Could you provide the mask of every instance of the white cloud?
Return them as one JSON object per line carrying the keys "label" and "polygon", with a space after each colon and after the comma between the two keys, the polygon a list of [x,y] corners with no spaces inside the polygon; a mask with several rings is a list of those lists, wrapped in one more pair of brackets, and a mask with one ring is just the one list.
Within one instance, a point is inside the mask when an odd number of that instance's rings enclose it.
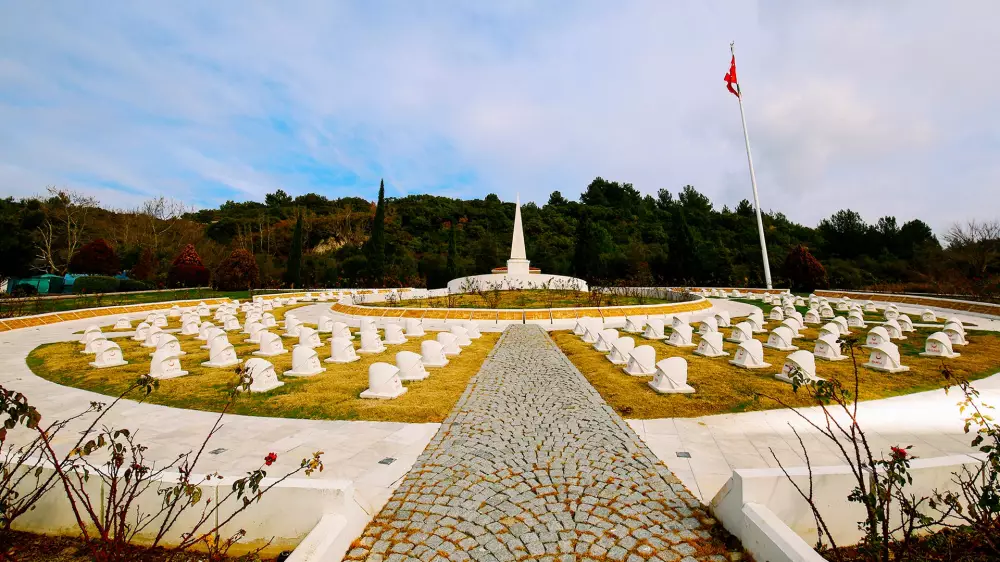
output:
{"label": "white cloud", "polygon": [[[721,80],[728,63],[727,41],[736,39],[763,205],[809,225],[848,205],[872,220],[884,214],[923,218],[937,228],[999,207],[996,160],[999,119],[993,110],[997,62],[992,39],[1000,5],[985,1],[952,4],[921,2],[811,4],[762,0],[758,6],[733,0],[687,4],[647,2],[573,4],[393,2],[375,5],[311,1],[289,5],[176,3],[81,9],[70,3],[20,3],[0,25],[0,182],[10,194],[37,192],[47,184],[71,184],[95,191],[113,183],[130,187],[129,197],[162,193],[208,204],[237,195],[258,199],[271,189],[373,197],[382,176],[390,193],[425,192],[529,197],[543,203],[552,189],[575,197],[595,175],[631,182],[647,194],[692,183],[721,206],[750,196],[738,107]],[[288,124],[288,132],[271,130],[271,119]],[[229,186],[213,197],[206,186]]]}

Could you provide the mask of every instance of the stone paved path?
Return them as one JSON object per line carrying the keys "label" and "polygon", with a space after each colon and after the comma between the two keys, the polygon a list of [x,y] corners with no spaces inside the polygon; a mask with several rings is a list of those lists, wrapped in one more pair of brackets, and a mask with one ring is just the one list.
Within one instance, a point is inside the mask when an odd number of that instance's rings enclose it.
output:
{"label": "stone paved path", "polygon": [[537,326],[515,325],[508,329],[455,408],[391,498],[347,555],[347,560],[475,560],[479,561],[548,560],[683,561],[728,560],[723,545],[708,532],[713,524],[699,503],[648,449]]}

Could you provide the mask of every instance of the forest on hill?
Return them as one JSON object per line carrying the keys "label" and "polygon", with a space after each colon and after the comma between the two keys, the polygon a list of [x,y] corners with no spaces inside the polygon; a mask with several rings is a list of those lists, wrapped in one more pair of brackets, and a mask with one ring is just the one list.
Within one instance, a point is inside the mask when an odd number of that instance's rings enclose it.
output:
{"label": "forest on hill", "polygon": [[[83,194],[51,188],[45,197],[0,200],[0,279],[42,274],[129,272],[129,276],[162,287],[198,282],[225,283],[228,275],[260,287],[414,286],[441,287],[457,276],[488,272],[507,261],[515,206],[490,193],[481,199],[462,200],[430,195],[414,195],[371,202],[357,197],[330,199],[314,193],[293,197],[280,190],[267,195],[264,202],[227,202],[218,208],[193,211],[165,198],[153,199],[132,210],[105,209]],[[522,210],[528,258],[544,272],[582,277],[593,284],[763,286],[763,271],[755,216],[749,200],[720,209],[689,184],[675,193],[661,189],[656,197],[639,193],[631,184],[595,178],[575,201],[555,191],[544,205],[524,204]],[[813,227],[797,224],[781,213],[764,213],[763,220],[775,286],[805,288],[875,289],[988,296],[997,294],[1000,272],[1000,227],[997,222],[954,225],[939,241],[925,221],[887,216],[870,225],[856,212],[844,208]],[[204,273],[186,277],[177,273],[178,264],[204,269]]]}

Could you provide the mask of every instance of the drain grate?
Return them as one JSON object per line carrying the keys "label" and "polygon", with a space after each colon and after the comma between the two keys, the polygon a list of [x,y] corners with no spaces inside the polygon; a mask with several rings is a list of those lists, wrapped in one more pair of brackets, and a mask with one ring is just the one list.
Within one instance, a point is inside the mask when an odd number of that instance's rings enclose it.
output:
{"label": "drain grate", "polygon": [[391,465],[396,459],[394,458],[388,457],[378,461],[378,464],[387,465]]}
{"label": "drain grate", "polygon": [[689,452],[685,451],[677,451],[675,455],[679,458],[691,458],[691,454]]}

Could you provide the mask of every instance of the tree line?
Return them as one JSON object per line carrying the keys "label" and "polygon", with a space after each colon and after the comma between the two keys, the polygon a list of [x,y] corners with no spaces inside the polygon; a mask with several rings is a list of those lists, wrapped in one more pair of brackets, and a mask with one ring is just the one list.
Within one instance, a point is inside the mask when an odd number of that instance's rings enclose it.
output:
{"label": "tree line", "polygon": [[[514,203],[503,202],[494,194],[466,200],[430,195],[385,198],[382,184],[376,203],[357,197],[329,198],[313,193],[293,197],[281,190],[267,195],[264,201],[227,202],[214,209],[191,210],[161,197],[129,210],[104,209],[82,194],[51,188],[44,197],[0,200],[0,220],[4,233],[0,248],[0,278],[42,273],[74,273],[74,256],[87,244],[101,238],[115,251],[121,271],[137,269],[152,285],[171,286],[171,264],[188,244],[194,247],[214,281],[223,263],[239,250],[241,271],[256,265],[252,281],[261,287],[412,286],[443,287],[453,277],[483,273],[506,263],[512,234]],[[578,276],[593,284],[763,286],[764,277],[754,210],[748,199],[718,210],[708,197],[688,184],[675,193],[662,188],[656,196],[640,194],[631,184],[595,178],[575,201],[554,190],[544,205],[523,204],[522,214],[528,257],[542,272]],[[869,225],[857,212],[844,208],[812,227],[793,222],[781,212],[762,212],[774,285],[806,290],[825,287],[995,296],[1000,275],[1000,222],[955,224],[939,240],[925,221],[886,216]]]}

